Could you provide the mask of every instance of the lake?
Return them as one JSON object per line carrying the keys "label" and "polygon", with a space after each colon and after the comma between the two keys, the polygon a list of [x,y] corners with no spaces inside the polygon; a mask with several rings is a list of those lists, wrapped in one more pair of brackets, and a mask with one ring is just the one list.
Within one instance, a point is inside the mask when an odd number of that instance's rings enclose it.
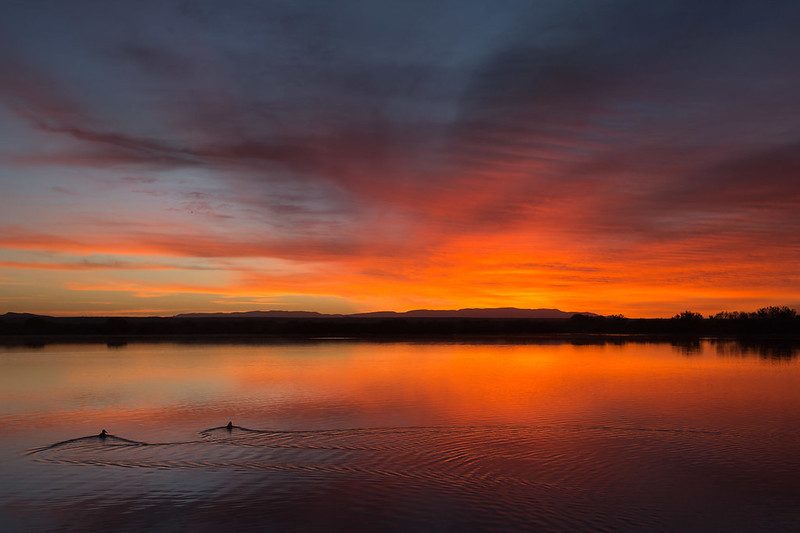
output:
{"label": "lake", "polygon": [[[462,343],[380,343],[339,340],[299,343],[193,343],[69,344],[0,347],[0,528],[5,531],[110,529],[115,530],[254,530],[295,531],[411,530],[440,531],[503,530],[565,531],[586,530],[800,530],[800,361],[794,348],[710,340],[682,343],[611,340]],[[103,428],[111,435],[103,440],[97,436]]]}

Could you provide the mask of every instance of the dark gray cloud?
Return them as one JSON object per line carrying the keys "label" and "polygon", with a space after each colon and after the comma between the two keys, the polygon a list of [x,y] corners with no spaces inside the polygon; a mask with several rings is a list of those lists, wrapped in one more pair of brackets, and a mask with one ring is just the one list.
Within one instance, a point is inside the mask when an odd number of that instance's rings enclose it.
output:
{"label": "dark gray cloud", "polygon": [[[798,172],[794,141],[800,137],[798,78],[800,7],[796,2],[581,2],[461,2],[437,5],[411,2],[263,2],[249,3],[189,2],[8,4],[3,8],[0,101],[40,133],[61,143],[44,151],[35,146],[3,157],[14,164],[167,169],[201,168],[217,174],[219,183],[248,190],[244,205],[262,204],[278,213],[313,213],[321,191],[339,189],[338,205],[359,221],[370,208],[402,211],[442,232],[496,229],[529,221],[564,226],[543,205],[580,206],[582,212],[569,218],[579,231],[636,232],[655,227],[662,215],[773,207],[782,217],[797,207]],[[298,183],[306,188],[308,201],[290,204],[273,199]]]}

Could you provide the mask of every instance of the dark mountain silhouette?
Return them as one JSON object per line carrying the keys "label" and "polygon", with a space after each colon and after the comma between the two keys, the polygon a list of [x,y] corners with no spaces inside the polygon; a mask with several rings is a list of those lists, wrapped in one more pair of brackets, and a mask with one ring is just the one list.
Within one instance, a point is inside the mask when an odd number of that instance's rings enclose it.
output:
{"label": "dark mountain silhouette", "polygon": [[0,315],[0,319],[7,320],[21,320],[33,318],[54,318],[47,315],[41,315],[28,313],[7,312],[7,313]]}
{"label": "dark mountain silhouette", "polygon": [[363,318],[401,318],[405,317],[414,318],[525,318],[548,319],[566,319],[578,314],[593,316],[600,316],[592,313],[565,312],[558,309],[541,308],[535,309],[524,309],[509,307],[503,308],[469,308],[453,310],[432,310],[422,309],[403,312],[386,311],[346,314],[325,314],[316,312],[300,311],[285,311],[279,310],[221,313],[191,313],[175,315],[179,318],[283,318],[340,317]]}
{"label": "dark mountain silhouette", "polygon": [[175,315],[175,318],[302,318],[327,317],[344,316],[342,315],[334,315],[308,311],[266,310],[268,311],[252,311],[240,312],[218,313],[188,313]]}

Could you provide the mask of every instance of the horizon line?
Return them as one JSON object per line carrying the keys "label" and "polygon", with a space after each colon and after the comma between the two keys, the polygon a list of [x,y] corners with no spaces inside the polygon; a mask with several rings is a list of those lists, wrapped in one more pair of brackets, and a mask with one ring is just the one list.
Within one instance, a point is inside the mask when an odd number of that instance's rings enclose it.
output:
{"label": "horizon line", "polygon": [[[167,314],[86,314],[78,313],[72,314],[18,311],[10,310],[0,314],[0,318],[10,315],[31,316],[49,318],[200,318],[221,318],[260,313],[268,314],[273,313],[292,313],[331,318],[340,317],[345,318],[349,317],[356,318],[382,314],[393,315],[407,315],[411,313],[443,313],[508,311],[513,312],[551,312],[566,315],[583,315],[607,318],[617,317],[628,319],[671,319],[688,312],[704,318],[712,318],[715,314],[728,313],[754,313],[761,309],[784,308],[790,309],[800,314],[800,306],[782,305],[768,305],[759,307],[751,311],[732,311],[722,310],[712,314],[695,313],[689,309],[683,309],[673,314],[647,317],[639,316],[628,316],[621,313],[602,314],[590,311],[564,311],[556,307],[524,308],[510,306],[496,307],[430,308],[415,308],[402,311],[390,310],[362,311],[347,313],[332,313],[302,309],[253,309],[241,311],[190,311]],[[493,317],[489,316],[477,317],[462,317],[453,318],[470,318],[499,319],[522,318],[557,319],[570,317]],[[432,317],[419,317],[415,318],[447,318],[446,316]]]}

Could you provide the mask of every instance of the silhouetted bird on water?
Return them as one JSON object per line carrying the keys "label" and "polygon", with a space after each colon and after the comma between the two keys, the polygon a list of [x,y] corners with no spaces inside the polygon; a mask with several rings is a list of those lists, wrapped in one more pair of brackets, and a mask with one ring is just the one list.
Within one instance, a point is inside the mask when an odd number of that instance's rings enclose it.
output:
{"label": "silhouetted bird on water", "polygon": [[104,429],[102,429],[102,430],[98,436],[100,439],[104,440],[106,439],[108,435],[106,430]]}
{"label": "silhouetted bird on water", "polygon": [[226,427],[226,429],[230,432],[232,431],[233,427],[233,425],[231,421],[229,421]]}

